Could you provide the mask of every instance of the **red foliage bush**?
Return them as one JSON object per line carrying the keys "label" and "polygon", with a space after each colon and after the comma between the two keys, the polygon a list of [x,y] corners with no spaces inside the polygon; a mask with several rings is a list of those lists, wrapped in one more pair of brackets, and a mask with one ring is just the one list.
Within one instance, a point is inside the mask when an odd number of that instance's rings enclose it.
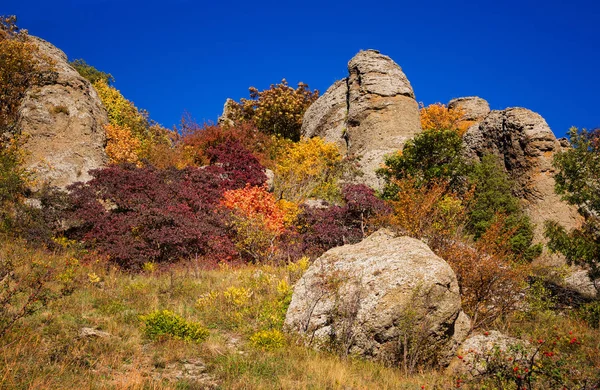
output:
{"label": "red foliage bush", "polygon": [[263,166],[270,166],[277,151],[278,143],[274,138],[258,130],[252,123],[248,122],[240,123],[230,127],[224,128],[218,125],[206,125],[201,126],[188,118],[184,118],[181,125],[182,143],[192,152],[194,163],[198,165],[206,165],[210,163],[210,158],[207,154],[208,150],[228,141],[238,141],[258,159]]}
{"label": "red foliage bush", "polygon": [[218,259],[229,259],[237,253],[228,236],[226,219],[228,215],[217,207],[223,191],[237,187],[237,180],[230,180],[224,168],[217,166],[210,166],[203,169],[197,168],[158,170],[150,166],[141,168],[131,165],[120,165],[92,171],[93,179],[86,183],[77,183],[70,187],[70,207],[68,215],[72,228],[65,233],[70,237],[80,239],[109,257],[111,261],[128,268],[139,268],[145,261],[166,262],[188,257],[209,255]]}
{"label": "red foliage bush", "polygon": [[232,188],[242,188],[247,185],[256,186],[261,186],[266,183],[267,178],[264,169],[260,164],[257,158],[237,140],[228,140],[213,146],[209,147],[206,152],[210,163],[217,165],[222,168],[225,174],[231,182]]}
{"label": "red foliage bush", "polygon": [[385,202],[375,196],[374,190],[364,185],[346,185],[343,189],[342,194],[344,201],[344,206],[333,205],[325,208],[303,206],[302,211],[298,217],[298,225],[302,240],[302,248],[304,253],[310,256],[318,256],[333,247],[360,242],[369,233],[376,228],[375,218],[390,213],[391,209]]}

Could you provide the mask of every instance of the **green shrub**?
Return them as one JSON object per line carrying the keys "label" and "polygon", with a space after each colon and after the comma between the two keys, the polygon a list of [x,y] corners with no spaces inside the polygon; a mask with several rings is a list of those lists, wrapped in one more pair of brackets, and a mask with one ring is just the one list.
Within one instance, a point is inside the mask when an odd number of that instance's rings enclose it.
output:
{"label": "green shrub", "polygon": [[578,316],[582,319],[591,327],[595,329],[600,329],[600,301],[597,300],[584,305],[578,310]]}
{"label": "green shrub", "polygon": [[91,65],[87,64],[85,60],[81,59],[76,59],[69,63],[72,67],[76,69],[81,76],[85,78],[93,84],[100,80],[104,81],[108,85],[114,82],[114,78],[111,74],[104,72],[100,71]]}
{"label": "green shrub", "polygon": [[271,350],[283,347],[285,344],[285,338],[282,332],[276,329],[269,330],[265,330],[259,331],[253,334],[250,338],[250,343],[256,348],[264,350]]}
{"label": "green shrub", "polygon": [[147,338],[157,340],[165,336],[169,336],[178,339],[187,341],[200,342],[204,341],[209,335],[209,331],[197,322],[189,321],[167,310],[157,311],[141,317],[141,319],[144,323],[145,327],[144,331]]}

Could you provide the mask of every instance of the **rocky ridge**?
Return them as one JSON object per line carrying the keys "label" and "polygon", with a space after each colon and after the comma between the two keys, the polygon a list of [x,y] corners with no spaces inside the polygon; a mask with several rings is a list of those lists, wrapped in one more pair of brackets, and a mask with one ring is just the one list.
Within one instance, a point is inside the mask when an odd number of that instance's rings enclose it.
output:
{"label": "rocky ridge", "polygon": [[538,242],[543,241],[543,224],[545,220],[554,220],[569,229],[578,226],[582,222],[575,208],[562,201],[554,191],[555,182],[554,178],[555,170],[552,165],[553,156],[565,148],[556,138],[547,123],[539,114],[524,108],[508,108],[501,111],[495,110],[490,112],[476,124],[470,127],[464,136],[467,156],[477,160],[485,154],[492,154],[497,156],[510,176],[516,184],[515,193],[524,203],[527,214],[536,225],[535,238]]}
{"label": "rocky ridge", "polygon": [[401,68],[389,57],[382,54],[375,50],[366,50],[360,52],[348,62],[348,77],[334,83],[306,112],[303,119],[302,135],[306,137],[319,136],[330,142],[336,143],[345,154],[361,156],[361,168],[364,175],[359,181],[376,188],[382,186],[374,171],[381,166],[384,156],[396,152],[408,140],[421,131],[419,116],[419,110],[411,84]]}
{"label": "rocky ridge", "polygon": [[63,188],[77,181],[85,181],[90,179],[89,170],[99,168],[105,165],[107,161],[105,150],[106,136],[103,126],[108,123],[107,114],[93,86],[70,65],[65,54],[53,45],[39,38],[29,37],[38,45],[41,54],[53,59],[56,75],[55,79],[42,86],[37,86],[29,90],[22,104],[19,123],[23,134],[27,136],[25,148],[27,154],[25,166],[34,172],[39,186],[44,182]]}

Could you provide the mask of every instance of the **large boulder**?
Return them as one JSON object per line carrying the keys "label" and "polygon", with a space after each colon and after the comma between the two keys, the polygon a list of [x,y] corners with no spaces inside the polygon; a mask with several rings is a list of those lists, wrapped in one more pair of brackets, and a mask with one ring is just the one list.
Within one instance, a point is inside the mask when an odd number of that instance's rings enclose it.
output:
{"label": "large boulder", "polygon": [[422,354],[435,350],[438,358],[443,362],[464,339],[470,329],[470,320],[461,310],[461,300],[456,276],[448,264],[432,252],[426,244],[414,238],[396,236],[388,230],[383,229],[373,234],[360,243],[331,249],[314,262],[296,284],[285,322],[285,329],[303,336],[307,343],[318,348],[329,347],[344,353],[396,363],[400,360],[403,341],[408,340],[424,343]]}
{"label": "large boulder", "polygon": [[373,187],[378,187],[382,184],[375,174],[375,170],[379,168],[385,155],[393,153],[402,147],[405,142],[421,131],[418,106],[410,83],[400,67],[390,58],[374,50],[366,50],[358,53],[348,64],[348,77],[335,83],[308,109],[303,118],[302,135],[308,137],[320,136],[328,141],[336,143],[347,154],[362,156],[361,164],[364,175],[358,180]]}
{"label": "large boulder", "polygon": [[66,56],[62,51],[42,39],[30,37],[38,45],[41,54],[53,60],[57,78],[46,84],[32,88],[28,92],[22,104],[19,123],[23,133],[28,137],[25,146],[27,154],[26,167],[34,171],[38,183],[48,182],[52,185],[63,187],[78,181],[86,181],[90,179],[89,170],[102,167],[107,161],[105,150],[106,137],[104,127],[108,122],[107,114],[93,86],[69,64]]}
{"label": "large boulder", "polygon": [[554,220],[569,229],[579,226],[581,221],[576,209],[561,200],[559,196],[554,192],[555,182],[554,178],[555,170],[552,165],[553,156],[564,148],[558,141],[545,121],[540,115],[525,108],[509,108],[502,111],[492,110],[483,120],[468,129],[464,137],[468,157],[479,159],[485,154],[496,154],[504,165],[505,170],[516,183],[515,195],[521,198],[532,222],[536,224],[535,241],[543,242],[543,224],[545,220]]}

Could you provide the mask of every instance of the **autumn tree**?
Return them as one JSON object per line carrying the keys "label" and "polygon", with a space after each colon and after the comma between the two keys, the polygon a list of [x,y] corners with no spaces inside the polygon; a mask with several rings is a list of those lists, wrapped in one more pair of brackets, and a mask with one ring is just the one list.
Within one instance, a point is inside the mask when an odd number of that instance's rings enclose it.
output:
{"label": "autumn tree", "polygon": [[384,178],[386,184],[382,191],[382,196],[387,199],[396,200],[402,191],[398,184],[409,181],[411,186],[431,188],[445,182],[447,191],[457,194],[471,194],[467,212],[468,219],[465,232],[472,235],[478,241],[493,223],[498,214],[504,217],[506,231],[512,232],[512,238],[508,241],[509,249],[514,256],[523,259],[531,260],[541,254],[541,246],[533,244],[533,225],[523,211],[523,207],[520,201],[513,193],[513,184],[508,175],[494,156],[484,156],[480,162],[466,160],[463,152],[464,146],[462,138],[456,130],[432,129],[425,131],[406,143],[402,151],[385,158],[385,167],[378,170],[378,175]]}
{"label": "autumn tree", "polygon": [[468,222],[468,206],[473,196],[472,192],[465,194],[452,191],[446,181],[436,181],[427,186],[421,186],[413,179],[404,179],[397,182],[398,196],[391,202],[393,211],[388,220],[388,224],[401,234],[425,240],[431,249],[450,264],[457,275],[464,309],[471,318],[473,329],[489,326],[494,320],[515,310],[523,292],[527,274],[524,270],[526,263],[518,261],[510,251],[510,240],[514,233],[513,229],[507,229],[504,217],[500,214],[492,218],[493,222],[485,231],[478,241],[474,242],[465,233],[465,227]]}
{"label": "autumn tree", "polygon": [[[152,164],[152,157],[160,157],[156,150],[165,150],[177,148],[172,142],[175,137],[173,133],[150,120],[147,112],[139,109],[122,95],[119,90],[109,84],[105,77],[98,77],[93,85],[108,113],[109,123],[106,128],[107,136],[107,153],[111,161],[115,163],[128,162],[136,162],[145,160]],[[182,165],[182,156],[171,151],[171,155]],[[164,157],[161,162],[164,166]]]}
{"label": "autumn tree", "polygon": [[232,104],[231,108],[235,121],[253,121],[259,129],[267,134],[277,135],[297,142],[300,138],[300,132],[303,116],[308,107],[317,99],[319,94],[317,90],[311,91],[307,84],[299,83],[296,89],[290,87],[284,78],[280,84],[272,85],[267,90],[261,91],[254,87],[250,87],[250,99],[242,98],[240,102]]}
{"label": "autumn tree", "polygon": [[310,197],[316,197],[331,200],[339,197],[339,190],[338,181],[344,174],[347,166],[336,145],[329,143],[318,137],[303,139],[299,142],[290,144],[278,161],[274,169],[274,182],[276,198],[300,203]]}
{"label": "autumn tree", "polygon": [[263,166],[273,168],[275,160],[284,150],[288,142],[277,137],[268,135],[260,131],[253,123],[247,122],[242,122],[231,126],[225,127],[218,125],[207,124],[201,125],[197,124],[189,115],[185,115],[182,119],[179,131],[182,135],[181,142],[187,150],[194,164],[200,166],[210,164],[210,159],[207,153],[208,149],[222,143],[229,141],[239,142],[257,158]]}
{"label": "autumn tree", "polygon": [[[549,239],[548,247],[552,250],[564,254],[569,262],[586,267],[592,280],[600,279],[600,130],[589,131],[585,129],[570,128],[569,137],[572,148],[560,153],[555,156],[553,164],[559,172],[555,175],[556,185],[555,190],[568,203],[577,207],[584,220],[582,227],[568,231],[556,221],[547,221],[546,226],[546,234]],[[600,285],[595,287],[600,291]]]}
{"label": "autumn tree", "polygon": [[421,127],[425,130],[451,130],[457,132],[461,137],[474,122],[463,120],[465,113],[463,109],[459,107],[451,110],[443,104],[439,103],[432,104],[426,107],[421,103],[420,115]]}

